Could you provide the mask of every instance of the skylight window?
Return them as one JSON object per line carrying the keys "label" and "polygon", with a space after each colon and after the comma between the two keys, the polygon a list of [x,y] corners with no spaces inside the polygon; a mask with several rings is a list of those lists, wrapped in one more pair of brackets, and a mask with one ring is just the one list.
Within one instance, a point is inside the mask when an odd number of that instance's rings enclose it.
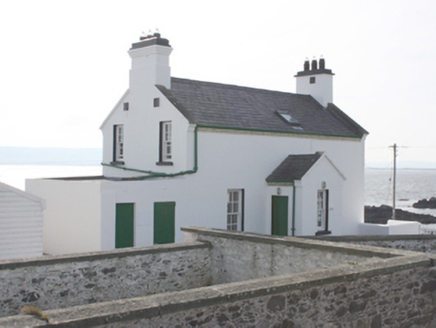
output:
{"label": "skylight window", "polygon": [[299,129],[301,129],[301,125],[298,120],[297,120],[293,117],[291,115],[288,111],[277,111],[276,113],[283,119],[291,125],[295,127],[299,127]]}

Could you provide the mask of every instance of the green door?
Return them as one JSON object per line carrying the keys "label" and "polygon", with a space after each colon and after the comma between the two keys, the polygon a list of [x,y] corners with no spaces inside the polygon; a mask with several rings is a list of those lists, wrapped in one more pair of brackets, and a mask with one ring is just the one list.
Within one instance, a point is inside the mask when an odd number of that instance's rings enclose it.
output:
{"label": "green door", "polygon": [[272,196],[272,235],[287,236],[288,234],[288,196]]}
{"label": "green door", "polygon": [[116,205],[116,218],[115,241],[115,247],[117,248],[134,247],[134,203],[120,203]]}
{"label": "green door", "polygon": [[154,203],[154,244],[159,244],[174,243],[175,235],[175,202],[160,202],[158,203]]}

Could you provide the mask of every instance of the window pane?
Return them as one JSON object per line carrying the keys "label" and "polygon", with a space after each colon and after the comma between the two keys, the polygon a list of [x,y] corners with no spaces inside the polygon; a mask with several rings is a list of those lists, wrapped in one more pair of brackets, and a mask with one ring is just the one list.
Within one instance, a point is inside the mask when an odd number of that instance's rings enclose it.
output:
{"label": "window pane", "polygon": [[239,203],[234,203],[233,206],[233,213],[238,213],[239,211]]}

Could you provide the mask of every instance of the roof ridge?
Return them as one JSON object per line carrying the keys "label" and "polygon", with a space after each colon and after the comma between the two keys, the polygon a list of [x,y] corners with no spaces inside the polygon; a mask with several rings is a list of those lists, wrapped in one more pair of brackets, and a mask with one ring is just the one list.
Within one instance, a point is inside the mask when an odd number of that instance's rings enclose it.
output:
{"label": "roof ridge", "polygon": [[230,84],[218,82],[203,81],[190,79],[185,78],[171,77],[172,82],[175,81],[184,81],[196,83],[200,83],[210,85],[217,87],[230,88],[234,89],[235,88],[250,90],[260,91],[265,92],[277,94],[282,94],[295,96],[307,98],[312,96],[308,95],[307,95],[289,92],[283,91],[274,90],[244,86],[234,84]]}

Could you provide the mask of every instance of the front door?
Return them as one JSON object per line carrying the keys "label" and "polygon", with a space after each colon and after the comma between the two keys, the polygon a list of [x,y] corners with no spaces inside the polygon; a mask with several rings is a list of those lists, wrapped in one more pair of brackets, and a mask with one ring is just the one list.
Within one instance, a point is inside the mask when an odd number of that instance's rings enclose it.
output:
{"label": "front door", "polygon": [[154,244],[159,244],[174,243],[175,237],[175,202],[159,202],[154,204]]}
{"label": "front door", "polygon": [[288,234],[288,196],[272,196],[272,235],[287,236]]}
{"label": "front door", "polygon": [[120,203],[116,205],[116,218],[115,241],[115,248],[119,248],[132,247],[134,246],[134,203]]}

